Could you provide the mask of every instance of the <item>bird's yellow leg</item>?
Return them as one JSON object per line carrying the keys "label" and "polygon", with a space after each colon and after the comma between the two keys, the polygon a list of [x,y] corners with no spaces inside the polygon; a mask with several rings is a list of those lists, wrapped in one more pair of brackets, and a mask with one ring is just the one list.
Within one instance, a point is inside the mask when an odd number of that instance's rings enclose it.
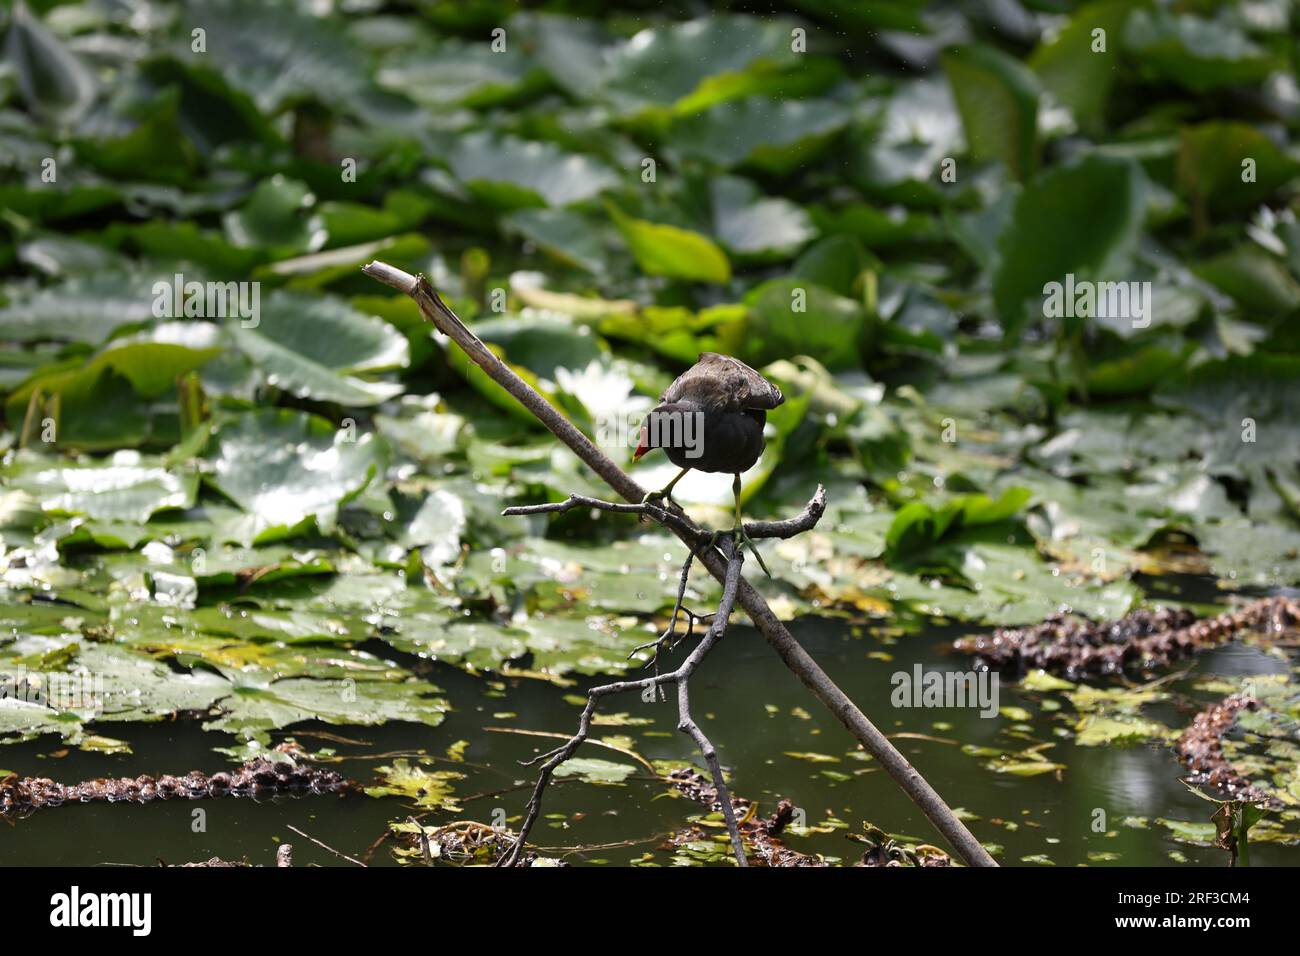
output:
{"label": "bird's yellow leg", "polygon": [[690,469],[688,468],[682,468],[676,476],[663,488],[658,491],[648,492],[640,503],[644,504],[653,500],[671,498],[671,493],[674,487]]}
{"label": "bird's yellow leg", "polygon": [[738,548],[741,542],[748,546],[765,574],[770,578],[771,575],[765,564],[756,544],[744,531],[743,518],[740,499],[741,487],[741,478],[739,473],[734,476],[733,485],[733,491],[735,506],[735,524],[733,530],[734,540]]}

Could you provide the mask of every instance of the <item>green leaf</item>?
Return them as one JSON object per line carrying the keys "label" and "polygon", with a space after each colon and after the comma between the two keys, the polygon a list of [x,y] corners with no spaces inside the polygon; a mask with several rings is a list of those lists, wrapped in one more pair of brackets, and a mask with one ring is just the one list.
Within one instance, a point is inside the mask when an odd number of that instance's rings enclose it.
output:
{"label": "green leaf", "polygon": [[377,770],[384,775],[382,784],[366,788],[366,793],[372,797],[396,796],[414,801],[414,806],[434,810],[443,810],[456,813],[461,809],[452,791],[452,781],[464,779],[465,775],[455,771],[441,770],[428,770],[419,766],[414,766],[405,758],[399,758],[390,766],[382,766]]}
{"label": "green leaf", "polygon": [[421,681],[391,682],[292,678],[270,682],[237,685],[231,694],[218,702],[222,716],[203,725],[205,730],[219,730],[251,736],[307,720],[319,720],[329,724],[373,726],[393,721],[420,723],[433,727],[441,723],[448,708],[447,700],[434,696],[439,689]]}
{"label": "green leaf", "polygon": [[1273,60],[1265,50],[1254,43],[1238,28],[1220,19],[1213,21],[1192,15],[1164,10],[1137,9],[1129,19],[1124,35],[1125,46],[1135,61],[1160,77],[1174,80],[1193,92],[1204,93],[1221,87],[1259,82],[1274,68]]}
{"label": "green leaf", "polygon": [[[1029,64],[1041,80],[1043,87],[1052,93],[1058,101],[1069,107],[1080,124],[1095,129],[1102,123],[1118,67],[1121,40],[1125,24],[1134,7],[1128,0],[1104,0],[1081,7],[1072,14],[1068,23],[1051,41],[1039,47],[1030,58]],[[1104,44],[1104,50],[1096,49],[1099,42]],[[1102,30],[1100,37],[1093,34]]]}
{"label": "green leaf", "polygon": [[731,279],[730,263],[725,253],[707,238],[695,232],[670,225],[632,218],[611,205],[608,209],[642,271],[648,274],[692,281],[722,283]]}
{"label": "green leaf", "polygon": [[672,151],[685,157],[702,159],[727,169],[747,162],[775,174],[786,173],[811,160],[848,121],[848,112],[838,104],[824,100],[781,100],[758,96],[721,103],[705,111],[676,119],[668,132]]}
{"label": "green leaf", "polygon": [[992,47],[975,45],[951,50],[943,55],[943,66],[948,76],[972,156],[978,161],[996,161],[1004,163],[1015,178],[1024,181],[1032,175],[1038,163],[1037,123],[1040,92],[1037,79],[1031,71],[1018,61]]}
{"label": "green leaf", "polygon": [[204,670],[178,673],[169,666],[123,647],[103,644],[81,645],[75,663],[103,681],[102,711],[86,717],[98,721],[157,721],[167,716],[189,711],[206,712],[223,696],[231,691],[231,683],[220,675]]}
{"label": "green leaf", "polygon": [[10,487],[27,491],[37,497],[43,510],[53,514],[80,515],[103,520],[143,522],[160,510],[189,508],[194,504],[198,483],[197,475],[172,473],[155,461],[130,452],[121,452],[108,460],[67,465],[55,465],[47,459],[33,458],[21,459],[4,469],[6,484]]}
{"label": "green leaf", "polygon": [[264,374],[267,383],[302,398],[354,407],[374,406],[403,392],[401,383],[368,381],[357,375],[404,367],[409,364],[409,347],[405,336],[381,319],[360,312],[336,299],[277,292],[268,297],[257,325],[246,329],[243,322],[230,322],[229,329],[238,346]]}
{"label": "green leaf", "polygon": [[321,218],[311,211],[316,199],[306,184],[277,174],[259,184],[247,201],[239,210],[227,214],[224,219],[226,233],[231,243],[238,248],[262,248],[274,258],[283,258],[322,248],[327,238]]}
{"label": "green leaf", "polygon": [[606,51],[609,41],[600,22],[591,18],[579,18],[549,13],[520,11],[510,18],[508,32],[529,36],[532,46],[532,54],[558,86],[579,100],[589,100],[599,96],[607,70]]}
{"label": "green leaf", "polygon": [[46,341],[71,341],[98,345],[123,326],[150,321],[153,317],[152,280],[141,277],[110,273],[105,275],[80,276],[15,299],[0,309],[0,339],[23,342]]}
{"label": "green leaf", "polygon": [[328,237],[329,248],[347,247],[392,237],[418,227],[434,205],[424,196],[409,190],[398,189],[388,193],[384,198],[382,210],[362,203],[335,201],[321,203],[319,209]]}
{"label": "green leaf", "polygon": [[965,529],[1004,522],[1014,516],[1029,500],[1032,494],[1028,488],[1007,488],[996,501],[984,494],[972,494],[953,497],[936,508],[925,502],[912,502],[899,509],[886,535],[886,558],[892,563],[906,560],[910,556],[915,556],[944,539],[956,537]]}
{"label": "green leaf", "polygon": [[1215,257],[1195,263],[1192,268],[1196,275],[1211,283],[1234,299],[1245,314],[1259,317],[1289,315],[1300,307],[1300,284],[1287,268],[1285,263],[1255,244],[1241,244]]}
{"label": "green leaf", "polygon": [[817,234],[809,215],[799,206],[785,199],[765,198],[753,184],[746,180],[734,177],[720,177],[712,181],[711,190],[716,236],[727,249],[738,255],[766,255],[783,256],[797,249]]}
{"label": "green leaf", "polygon": [[1195,346],[1176,336],[1167,336],[1160,339],[1127,346],[1119,353],[1104,353],[1094,356],[1087,369],[1088,394],[1102,396],[1144,394],[1165,381],[1184,364],[1195,350]]}
{"label": "green leaf", "polygon": [[1171,731],[1157,722],[1134,717],[1101,716],[1089,714],[1082,717],[1076,726],[1076,744],[1080,746],[1125,746],[1170,736]]}
{"label": "green leaf", "polygon": [[74,120],[86,110],[95,95],[96,84],[93,76],[77,57],[34,17],[23,0],[18,0],[9,22],[5,47],[6,57],[14,70],[20,92],[29,106],[41,112],[54,115],[65,120]]}
{"label": "green leaf", "polygon": [[801,279],[775,279],[757,286],[748,296],[749,311],[736,347],[745,359],[759,365],[797,355],[809,356],[833,371],[860,366],[867,342],[868,322],[864,309],[856,302]]}
{"label": "green leaf", "polygon": [[0,736],[7,742],[29,740],[45,734],[55,733],[70,736],[80,730],[81,724],[75,715],[62,713],[37,702],[21,700],[7,695],[0,698]]}
{"label": "green leaf", "polygon": [[[370,78],[367,59],[344,32],[342,18],[315,16],[290,4],[265,3],[260,0],[188,0],[180,22],[205,25],[206,54],[201,58],[216,67],[231,86],[250,95],[266,114],[275,114],[295,103],[313,100],[337,108],[356,109],[370,101],[376,91]],[[190,49],[190,37],[187,31],[177,53],[183,63],[196,55]]]}
{"label": "green leaf", "polygon": [[1216,826],[1212,823],[1182,821],[1169,819],[1157,819],[1157,823],[1169,830],[1171,839],[1201,847],[1212,847],[1216,838]]}
{"label": "green leaf", "polygon": [[487,319],[474,324],[474,332],[485,342],[499,347],[514,365],[525,368],[543,380],[555,383],[560,369],[581,370],[604,355],[599,339],[587,328],[554,316],[530,314]]}
{"label": "green leaf", "polygon": [[430,493],[403,527],[402,544],[409,548],[418,548],[425,566],[435,568],[452,563],[460,554],[460,543],[467,524],[464,502],[457,496],[447,490],[437,489]]}
{"label": "green leaf", "polygon": [[619,183],[616,175],[602,164],[582,155],[569,153],[550,143],[528,141],[508,136],[495,136],[485,131],[459,137],[447,160],[452,172],[482,201],[495,208],[508,209],[531,206],[562,207],[591,198]]}
{"label": "green leaf", "polygon": [[294,528],[307,519],[314,519],[323,532],[333,530],[340,506],[360,493],[382,468],[386,450],[373,434],[352,435],[347,428],[337,429],[324,419],[296,411],[264,409],[227,419],[216,429],[208,453],[212,473],[205,479],[250,516],[244,542],[251,543],[272,531]]}
{"label": "green leaf", "polygon": [[791,22],[749,16],[715,15],[648,28],[621,45],[609,57],[599,94],[627,113],[657,106],[669,107],[688,96],[710,77],[741,72],[763,62],[791,71],[803,58],[791,51]]}
{"label": "green leaf", "polygon": [[31,394],[38,390],[44,398],[57,395],[61,401],[60,425],[66,422],[85,435],[87,422],[78,420],[88,415],[98,419],[108,415],[107,409],[95,409],[93,397],[103,393],[105,375],[128,382],[135,394],[143,398],[154,399],[174,391],[177,377],[199,368],[222,352],[220,348],[194,348],[170,343],[147,341],[124,341],[95,355],[83,367],[40,374],[29,379],[6,399],[6,413],[12,421],[21,421]]}
{"label": "green leaf", "polygon": [[217,275],[226,278],[241,278],[266,257],[266,250],[259,248],[239,248],[228,241],[219,231],[202,229],[192,222],[173,222],[160,219],[140,224],[116,224],[115,231],[128,238],[129,242],[147,255],[158,260],[191,263],[211,270]]}
{"label": "green leaf", "polygon": [[900,186],[909,187],[904,194],[907,198],[922,197],[932,202],[938,200],[939,192],[930,184],[935,178],[942,159],[959,156],[965,147],[962,122],[949,83],[939,76],[902,82],[885,105],[879,129],[862,151],[859,175],[864,184],[875,191],[894,192]]}
{"label": "green leaf", "polygon": [[337,614],[332,615],[302,610],[252,610],[225,605],[220,607],[199,607],[189,613],[187,623],[192,623],[206,634],[210,634],[235,638],[241,641],[280,641],[286,644],[360,641],[367,638],[370,628],[364,621],[350,620]]}
{"label": "green leaf", "polygon": [[[110,367],[102,367],[90,372],[74,372],[68,375],[52,374],[36,383],[48,382],[58,397],[45,403],[46,416],[55,424],[50,440],[63,450],[106,450],[138,447],[153,439],[158,431],[175,442],[177,425],[174,415],[155,415],[137,393],[129,380]],[[12,401],[5,408],[11,421],[22,423],[25,417],[26,404]],[[45,418],[38,418],[39,434],[44,440]]]}
{"label": "green leaf", "polygon": [[403,53],[386,57],[375,75],[379,85],[395,93],[407,95],[424,106],[437,111],[445,111],[449,106],[458,104],[474,108],[483,108],[504,104],[544,84],[545,80],[515,45],[509,44],[504,51],[493,50],[488,43],[448,40],[433,46],[419,45]]}
{"label": "green leaf", "polygon": [[518,233],[561,262],[598,275],[607,270],[607,255],[601,232],[601,225],[589,218],[567,210],[527,208],[514,211],[502,220],[502,226]]}
{"label": "green leaf", "polygon": [[805,250],[796,261],[791,270],[794,275],[848,298],[858,297],[862,294],[863,274],[872,263],[862,243],[857,237],[850,235],[832,235],[820,240]]}
{"label": "green leaf", "polygon": [[1064,281],[1066,274],[1074,274],[1077,281],[1127,281],[1127,266],[1143,220],[1143,197],[1137,170],[1129,162],[1092,155],[1070,166],[1058,167],[1039,176],[1020,193],[1010,220],[998,241],[999,261],[993,276],[993,296],[1002,318],[1011,333],[1018,330],[1031,309],[1040,313],[1047,283]]}
{"label": "green leaf", "polygon": [[177,185],[187,182],[192,178],[199,165],[198,151],[182,129],[179,92],[173,88],[158,93],[151,98],[130,106],[96,129],[99,135],[92,138],[79,138],[76,142],[77,158],[92,168],[114,177]]}
{"label": "green leaf", "polygon": [[985,768],[997,773],[1021,777],[1029,777],[1058,772],[1065,769],[1065,765],[1044,760],[993,760],[985,763]]}
{"label": "green leaf", "polygon": [[1176,171],[1178,190],[1202,217],[1210,213],[1226,213],[1252,208],[1259,205],[1300,172],[1300,162],[1282,150],[1268,135],[1245,123],[1219,121],[1183,127],[1180,132]]}
{"label": "green leaf", "polygon": [[636,767],[628,764],[618,763],[596,758],[571,758],[555,769],[554,775],[561,778],[577,777],[589,784],[612,785],[620,784],[636,773]]}

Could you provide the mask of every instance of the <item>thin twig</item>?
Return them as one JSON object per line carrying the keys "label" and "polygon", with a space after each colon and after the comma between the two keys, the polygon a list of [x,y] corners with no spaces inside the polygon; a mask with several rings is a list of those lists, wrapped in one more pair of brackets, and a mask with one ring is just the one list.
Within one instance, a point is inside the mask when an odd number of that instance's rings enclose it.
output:
{"label": "thin twig", "polygon": [[[758,591],[742,578],[735,599],[785,664],[873,756],[948,841],[963,861],[972,866],[994,866],[998,865],[932,787],[820,667],[789,632]],[[643,502],[648,493],[585,435],[484,345],[442,300],[426,279],[377,261],[363,266],[364,273],[415,300],[424,318],[454,341],[491,379],[504,388],[617,493],[628,502]],[[703,532],[684,516],[682,521],[672,518],[664,523],[689,547],[696,547]],[[713,578],[724,581],[728,564],[714,548],[702,548],[699,557]]]}
{"label": "thin twig", "polygon": [[[673,647],[677,644],[671,640],[676,634],[677,623],[682,612],[691,567],[695,557],[695,552],[689,549],[680,574],[676,600],[668,627],[653,641],[637,645],[628,655],[627,659],[630,660],[641,651],[653,648],[654,652],[645,666],[653,666],[655,675],[659,673],[658,666],[660,655],[665,646]],[[686,612],[690,624],[688,634],[693,632],[696,616],[688,608]],[[658,687],[659,699],[663,700],[662,687]]]}
{"label": "thin twig", "polygon": [[[503,516],[515,516],[548,513],[562,513],[580,507],[615,513],[637,514],[650,517],[662,524],[683,532],[698,542],[713,539],[713,533],[696,527],[679,508],[667,509],[651,501],[636,503],[611,502],[584,495],[571,494],[563,501],[510,507],[502,512]],[[818,523],[826,508],[826,489],[819,485],[814,495],[799,515],[786,519],[748,522],[743,525],[744,534],[753,539],[774,538],[788,538],[811,529]]]}
{"label": "thin twig", "polygon": [[[595,746],[600,746],[633,759],[640,763],[651,775],[658,775],[652,764],[641,755],[629,749],[611,744],[605,741],[596,740],[590,742]],[[519,735],[568,739],[569,735],[551,732],[504,727],[483,727],[484,731]]]}
{"label": "thin twig", "polygon": [[423,827],[414,817],[408,817],[408,821],[416,827],[416,831],[423,860],[426,866],[433,866],[433,859],[430,843],[428,836]]}
{"label": "thin twig", "polygon": [[298,834],[316,845],[338,857],[352,863],[365,868],[366,864],[331,847],[292,825],[287,825],[287,828]]}

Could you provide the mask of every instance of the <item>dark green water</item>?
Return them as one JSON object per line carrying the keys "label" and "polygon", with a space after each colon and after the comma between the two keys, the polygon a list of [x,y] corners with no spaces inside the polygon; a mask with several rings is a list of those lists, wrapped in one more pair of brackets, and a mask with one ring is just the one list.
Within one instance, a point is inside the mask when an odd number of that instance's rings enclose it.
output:
{"label": "dark green water", "polygon": [[[1163,745],[1086,748],[1055,732],[1078,719],[1067,702],[1055,713],[1042,710],[1045,694],[1027,693],[1004,681],[998,704],[1030,711],[1029,734],[1003,715],[985,719],[972,709],[897,709],[890,705],[890,675],[919,663],[928,668],[960,666],[944,650],[954,631],[932,629],[886,643],[870,629],[826,620],[799,622],[793,633],[886,734],[919,733],[949,741],[900,738],[895,742],[950,803],[977,816],[969,825],[980,840],[1001,845],[1003,864],[1052,862],[1058,865],[1179,865],[1170,852],[1182,853],[1186,864],[1225,865],[1224,852],[1177,843],[1155,817],[1204,822],[1213,808],[1184,789],[1176,759]],[[716,744],[737,793],[759,800],[762,813],[786,797],[803,810],[809,827],[835,817],[857,832],[866,820],[892,833],[939,843],[929,825],[874,762],[854,758],[855,743],[790,674],[754,630],[737,625],[697,674],[692,686],[697,718]],[[0,828],[0,863],[7,865],[176,863],[218,857],[270,863],[278,840],[293,843],[297,864],[349,865],[288,829],[294,826],[348,855],[362,857],[392,821],[410,814],[400,798],[320,797],[258,801],[233,798],[131,805],[86,804],[47,810]],[[508,679],[497,686],[435,663],[429,676],[463,706],[436,729],[401,723],[373,729],[301,725],[292,734],[308,748],[333,747],[349,758],[337,768],[366,783],[395,750],[441,755],[457,740],[471,741],[463,764],[438,763],[466,775],[454,785],[464,812],[433,814],[429,822],[517,816],[524,806],[533,774],[515,763],[554,744],[546,739],[484,730],[487,726],[570,733],[579,709],[564,697],[582,693],[589,680],[568,689],[529,679]],[[625,864],[647,857],[667,865],[674,860],[661,841],[700,809],[694,803],[668,796],[661,782],[635,778],[620,786],[558,779],[551,789],[533,842],[575,864]],[[104,755],[69,750],[50,738],[0,748],[0,764],[24,775],[44,775],[69,782],[89,777],[220,769],[227,758],[210,749],[228,742],[188,721],[147,725],[104,725],[103,732],[131,740],[134,754]],[[1148,715],[1180,729],[1212,696],[1187,689],[1195,675],[1284,672],[1287,662],[1234,644],[1201,658]],[[648,725],[597,728],[600,735],[626,734],[645,758],[691,759],[693,746],[675,730],[675,702],[649,704],[630,696],[613,699],[604,709],[654,721]],[[1043,754],[1066,767],[1060,774],[1018,777],[994,773],[960,744],[1020,751],[1037,743],[1053,743]],[[862,850],[840,830],[789,837],[795,849],[853,861]],[[1252,863],[1280,865],[1300,864],[1300,847],[1255,845]],[[628,763],[626,756],[589,745],[579,755]],[[394,862],[388,845],[368,857],[375,866]],[[317,730],[357,741],[346,745],[311,736]],[[1098,807],[1106,813],[1106,834],[1092,829]],[[1151,817],[1146,829],[1120,823],[1124,817]],[[206,812],[206,831],[193,832],[194,811]],[[837,761],[816,763],[790,754],[824,754]]]}

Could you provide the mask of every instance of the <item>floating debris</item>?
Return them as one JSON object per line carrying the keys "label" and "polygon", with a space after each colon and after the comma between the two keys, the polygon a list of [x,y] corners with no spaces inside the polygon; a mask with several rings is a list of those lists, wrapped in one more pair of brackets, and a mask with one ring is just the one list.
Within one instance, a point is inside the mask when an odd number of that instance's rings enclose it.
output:
{"label": "floating debris", "polygon": [[949,867],[953,864],[947,853],[937,847],[928,844],[910,845],[895,839],[874,826],[867,826],[866,833],[849,837],[867,846],[859,865],[867,867]]}
{"label": "floating debris", "polygon": [[1112,622],[1098,622],[1072,615],[1052,615],[1041,623],[1025,627],[996,629],[991,635],[964,636],[953,643],[958,652],[976,656],[980,665],[997,670],[1022,671],[1037,668],[1071,677],[1116,675],[1129,671],[1146,672],[1165,667],[1175,660],[1220,646],[1246,631],[1272,635],[1300,630],[1300,600],[1277,595],[1210,618],[1199,619],[1186,609],[1138,610]]}
{"label": "floating debris", "polygon": [[[159,859],[158,865],[162,867],[179,868],[253,868],[254,864],[247,861],[230,861],[214,856],[205,861],[176,864],[169,864]],[[275,852],[275,868],[292,868],[292,844],[281,844]]]}
{"label": "floating debris", "polygon": [[218,857],[213,857],[205,861],[185,863],[181,864],[159,864],[165,867],[174,868],[252,868],[252,864],[245,861],[241,862],[230,861],[224,860]]}
{"label": "floating debris", "polygon": [[1267,803],[1271,806],[1282,806],[1281,802],[1253,784],[1234,767],[1223,751],[1222,738],[1231,728],[1241,710],[1257,710],[1260,702],[1248,694],[1238,692],[1197,714],[1192,723],[1179,738],[1175,746],[1178,754],[1192,772],[1186,781],[1194,786],[1205,787],[1229,800],[1253,803]]}
{"label": "floating debris", "polygon": [[[396,851],[396,858],[402,863],[469,865],[492,865],[510,851],[517,839],[517,834],[505,828],[500,828],[472,820],[457,821],[440,826],[425,826],[413,819],[390,824],[390,831],[404,845]],[[569,865],[563,861],[542,857],[532,850],[524,850],[519,859],[519,866],[560,867]]]}
{"label": "floating debris", "polygon": [[[769,818],[760,818],[755,815],[756,806],[752,800],[733,795],[732,802],[740,834],[748,852],[747,856],[751,865],[773,867],[825,867],[830,865],[820,857],[800,853],[785,846],[778,838],[781,833],[794,817],[796,808],[790,800],[781,800],[775,812]],[[721,813],[722,809],[716,790],[709,779],[694,769],[682,768],[668,774],[669,784],[688,798],[713,812]],[[701,840],[705,836],[701,827],[693,826],[673,834],[668,840],[668,845],[676,847]]]}
{"label": "floating debris", "polygon": [[[784,845],[779,836],[794,819],[796,808],[790,800],[781,800],[772,814],[765,818],[757,817],[754,801],[733,795],[732,802],[751,865],[774,867],[829,867],[829,863],[821,857],[801,853]],[[931,846],[906,847],[890,839],[882,831],[868,827],[868,837],[853,837],[868,847],[857,866],[951,866],[951,859],[941,850]],[[716,791],[707,777],[693,769],[683,768],[668,774],[669,783],[685,796],[715,812],[721,812]],[[667,842],[677,848],[706,838],[702,827],[694,826],[673,834]]]}
{"label": "floating debris", "polygon": [[20,778],[12,774],[0,780],[0,817],[21,817],[47,807],[96,801],[145,803],[158,799],[203,799],[211,797],[236,796],[264,797],[284,794],[297,795],[351,792],[358,784],[335,772],[288,761],[279,761],[258,757],[245,762],[239,769],[208,775],[195,770],[183,776],[164,775],[156,778],[143,775],[135,778],[95,779],[69,785],[58,783],[48,778]]}

